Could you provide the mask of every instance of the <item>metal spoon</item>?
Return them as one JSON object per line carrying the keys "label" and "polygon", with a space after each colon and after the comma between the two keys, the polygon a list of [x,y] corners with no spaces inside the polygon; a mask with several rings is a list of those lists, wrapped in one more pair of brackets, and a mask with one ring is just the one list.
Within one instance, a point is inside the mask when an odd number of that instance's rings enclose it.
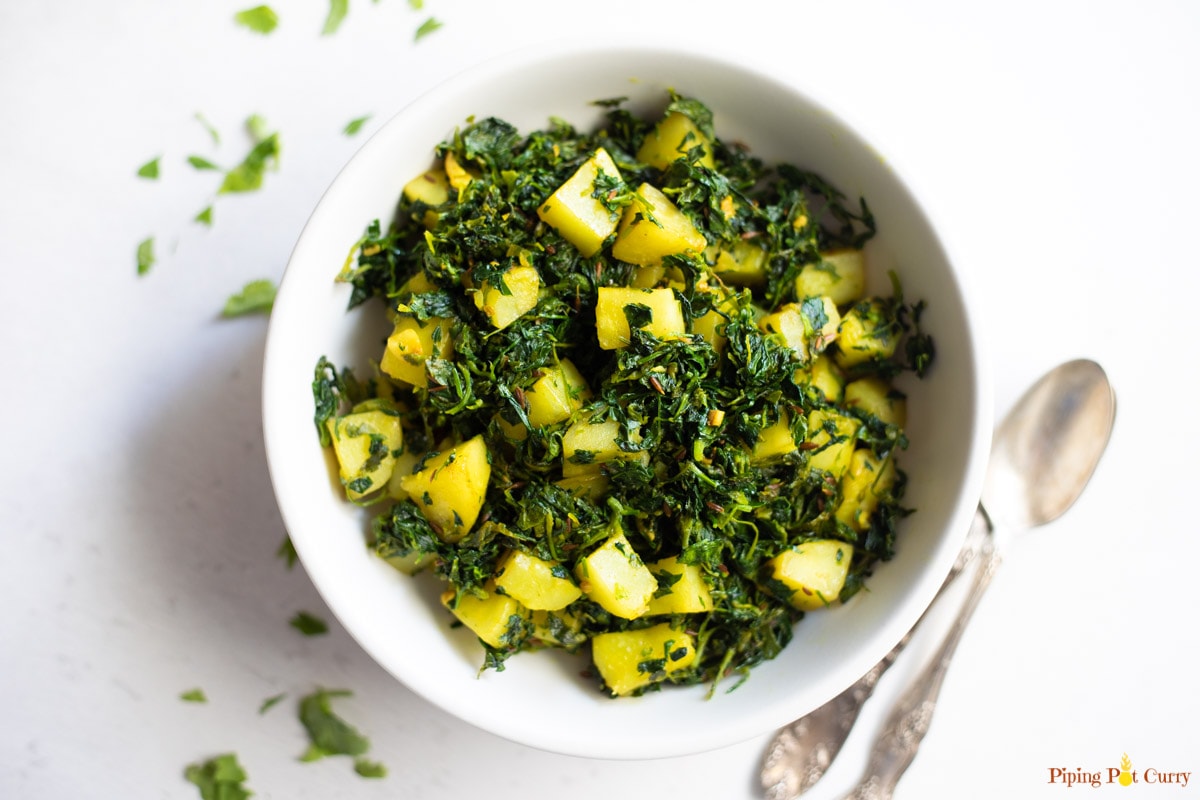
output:
{"label": "metal spoon", "polygon": [[[1088,481],[1107,444],[1115,414],[1115,397],[1104,371],[1094,361],[1078,360],[1065,363],[1045,375],[1019,400],[997,430],[980,508],[963,549],[942,587],[942,592],[981,551],[985,557],[959,617],[936,656],[912,689],[901,699],[876,742],[865,778],[849,798],[886,798],[914,757],[926,731],[945,672],[967,621],[1001,559],[987,534],[994,529],[983,504],[998,511],[1011,527],[1030,528],[1055,520],[1073,504]],[[829,703],[779,731],[767,750],[761,777],[766,796],[772,800],[794,799],[817,782],[839,751],[880,676],[888,669],[912,636],[911,630],[883,660],[859,681]]]}

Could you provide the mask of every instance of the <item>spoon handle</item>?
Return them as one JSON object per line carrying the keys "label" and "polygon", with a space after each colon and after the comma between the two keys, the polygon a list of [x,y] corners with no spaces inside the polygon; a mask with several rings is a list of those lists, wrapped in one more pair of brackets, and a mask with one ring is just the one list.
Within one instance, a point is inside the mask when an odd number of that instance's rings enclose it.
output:
{"label": "spoon handle", "polygon": [[[766,748],[760,775],[765,800],[795,800],[821,779],[848,737],[863,707],[872,694],[880,678],[891,667],[910,640],[925,615],[924,613],[888,654],[852,685],[822,706],[779,730]],[[971,562],[977,558],[989,534],[988,522],[982,513],[978,512],[957,558],[931,603],[931,607]]]}
{"label": "spoon handle", "polygon": [[944,678],[967,625],[1001,562],[1001,557],[992,538],[983,545],[982,558],[963,606],[943,641],[929,663],[918,675],[912,686],[900,697],[880,732],[872,749],[865,777],[845,800],[889,800],[898,782],[912,762],[929,728]]}

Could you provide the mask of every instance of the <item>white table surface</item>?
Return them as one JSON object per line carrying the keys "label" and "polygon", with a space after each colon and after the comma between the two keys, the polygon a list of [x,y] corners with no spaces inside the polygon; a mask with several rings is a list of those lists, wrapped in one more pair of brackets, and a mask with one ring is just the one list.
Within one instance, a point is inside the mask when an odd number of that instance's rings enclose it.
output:
{"label": "white table surface", "polygon": [[[1193,771],[1188,788],[1137,785],[1128,796],[1183,797],[1200,792],[1200,703],[1193,658],[1200,645],[1194,602],[1200,528],[1196,520],[1196,307],[1200,286],[1193,242],[1200,209],[1200,5],[1186,2],[736,2],[570,4],[548,0],[427,0],[420,12],[401,0],[355,1],[336,35],[320,37],[326,4],[275,0],[282,27],[264,39],[232,25],[232,14],[253,2],[5,1],[0,8],[0,340],[3,344],[3,479],[0,484],[0,798],[194,798],[182,768],[218,752],[237,751],[258,798],[752,798],[763,737],[713,753],[665,761],[612,762],[563,757],[516,746],[447,716],[392,680],[340,630],[305,639],[287,621],[300,608],[330,618],[301,567],[289,572],[273,554],[284,533],[269,485],[260,433],[260,373],[266,318],[218,319],[225,298],[252,278],[278,278],[307,215],[344,160],[393,111],[464,65],[557,36],[646,30],[777,61],[778,73],[832,101],[911,177],[970,275],[992,352],[997,416],[1050,365],[1079,356],[1103,363],[1121,401],[1110,449],[1082,500],[1062,521],[1018,539],[961,646],[924,748],[896,794],[900,798],[1086,797],[1095,789],[1048,783],[1051,767],[1107,771],[1127,752],[1136,770]],[[291,702],[317,685],[354,691],[336,709],[372,738],[371,754],[391,770],[383,781],[359,779],[344,759],[298,763],[306,741]],[[211,230],[189,221],[212,198],[213,179],[182,162],[192,152],[231,164],[247,149],[240,123],[258,112],[283,138],[282,166],[257,194],[218,198]],[[808,798],[836,798],[854,782],[887,699],[931,646],[929,632],[886,679],[836,766]],[[160,258],[148,276],[134,274],[135,244],[155,234]],[[135,178],[136,167],[159,154],[164,172],[156,183]],[[415,43],[412,32],[431,14],[445,27]],[[342,135],[345,122],[373,114],[359,138]],[[224,134],[218,147],[193,116],[199,111]],[[259,716],[262,699],[283,691],[291,700]],[[203,706],[177,699],[195,686],[209,695]]]}

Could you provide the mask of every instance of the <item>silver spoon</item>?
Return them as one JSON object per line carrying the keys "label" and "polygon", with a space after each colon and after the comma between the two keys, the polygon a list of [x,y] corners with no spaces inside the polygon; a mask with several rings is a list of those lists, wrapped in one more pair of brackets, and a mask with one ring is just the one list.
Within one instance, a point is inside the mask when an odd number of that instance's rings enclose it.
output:
{"label": "silver spoon", "polygon": [[[1015,528],[1031,528],[1055,520],[1073,504],[1088,481],[1107,444],[1115,416],[1115,397],[1104,371],[1094,361],[1078,360],[1065,363],[1045,375],[1018,401],[996,432],[981,504],[965,544],[939,595],[978,554],[985,556],[960,616],[937,654],[913,688],[901,699],[875,744],[866,777],[849,798],[886,798],[914,757],[926,730],[945,673],[966,623],[1001,559],[987,534],[994,529],[984,506],[999,510],[1001,520]],[[913,634],[911,630],[884,659],[850,688],[814,712],[782,729],[768,746],[761,775],[765,796],[773,800],[791,800],[818,782],[840,749],[881,675],[889,668]]]}

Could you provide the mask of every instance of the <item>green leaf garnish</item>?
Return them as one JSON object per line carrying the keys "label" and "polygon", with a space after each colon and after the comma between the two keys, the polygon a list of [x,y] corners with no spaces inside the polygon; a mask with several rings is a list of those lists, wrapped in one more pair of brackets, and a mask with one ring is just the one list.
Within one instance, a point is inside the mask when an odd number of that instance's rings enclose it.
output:
{"label": "green leaf garnish", "polygon": [[278,26],[278,15],[269,5],[261,5],[235,13],[234,20],[240,25],[260,34],[269,34]]}
{"label": "green leaf garnish", "polygon": [[348,12],[348,0],[330,0],[329,10],[322,31],[322,35],[331,35],[336,32],[344,20]]}
{"label": "green leaf garnish", "polygon": [[213,208],[211,204],[200,211],[192,220],[210,227],[213,221]]}
{"label": "green leaf garnish", "polygon": [[198,787],[202,800],[245,800],[254,794],[243,785],[248,777],[239,763],[235,754],[230,753],[217,756],[206,761],[188,766],[185,771],[185,778]]}
{"label": "green leaf garnish", "polygon": [[276,556],[284,560],[287,568],[292,570],[298,559],[298,555],[290,536],[285,535],[276,552]]}
{"label": "green leaf garnish", "polygon": [[216,128],[199,112],[198,112],[193,116],[206,130],[215,145],[220,144],[220,135]]}
{"label": "green leaf garnish", "polygon": [[136,175],[142,178],[153,180],[158,179],[160,171],[160,157],[156,157],[138,168]]}
{"label": "green leaf garnish", "polygon": [[371,761],[365,758],[357,758],[354,763],[354,767],[357,774],[365,778],[385,778],[387,774],[386,766],[378,762]]}
{"label": "green leaf garnish", "polygon": [[187,157],[187,162],[194,168],[198,170],[218,170],[221,168],[211,161],[201,156],[195,155],[191,155]]}
{"label": "green leaf garnish", "polygon": [[264,714],[287,697],[286,693],[279,693],[281,694],[274,695],[265,699],[260,706],[258,712],[260,715]]}
{"label": "green leaf garnish", "polygon": [[240,292],[228,298],[222,312],[223,317],[234,317],[254,313],[269,313],[273,305],[277,291],[273,281],[261,279],[248,282]]}
{"label": "green leaf garnish", "polygon": [[206,695],[202,689],[196,688],[184,692],[180,694],[180,699],[185,702],[198,703],[207,703],[207,699]]}
{"label": "green leaf garnish", "polygon": [[346,690],[333,690],[319,689],[300,700],[299,718],[310,738],[310,746],[301,757],[302,761],[308,762],[335,755],[362,756],[369,750],[369,740],[333,712],[331,702],[334,698],[348,697],[353,694]]}
{"label": "green leaf garnish", "polygon": [[139,243],[137,249],[137,274],[140,276],[149,273],[156,260],[154,252],[154,237],[148,237]]}
{"label": "green leaf garnish", "polygon": [[328,627],[327,623],[307,612],[301,611],[294,615],[289,624],[306,636],[315,636],[324,634],[328,632]]}
{"label": "green leaf garnish", "polygon": [[442,27],[442,23],[431,16],[423,22],[416,30],[414,36],[414,42],[419,41],[424,37]]}
{"label": "green leaf garnish", "polygon": [[260,189],[267,169],[277,167],[280,153],[278,133],[265,134],[265,126],[261,117],[253,115],[246,122],[247,129],[256,143],[250,152],[241,163],[226,173],[222,184],[218,191],[219,194],[253,191]]}
{"label": "green leaf garnish", "polygon": [[348,136],[353,136],[360,132],[360,131],[367,121],[371,118],[369,114],[352,120],[344,128],[343,133]]}

